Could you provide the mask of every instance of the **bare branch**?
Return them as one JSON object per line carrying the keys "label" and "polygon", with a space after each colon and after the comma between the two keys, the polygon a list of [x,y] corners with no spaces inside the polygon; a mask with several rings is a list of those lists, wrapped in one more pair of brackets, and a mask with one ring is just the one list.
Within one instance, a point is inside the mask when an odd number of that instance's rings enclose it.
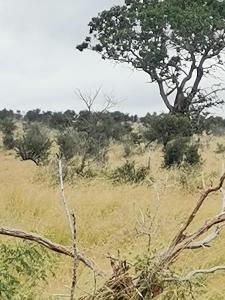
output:
{"label": "bare branch", "polygon": [[169,111],[173,111],[173,106],[171,105],[165,92],[162,80],[158,79],[157,82],[159,87],[160,93],[161,96],[165,104],[169,110]]}
{"label": "bare branch", "polygon": [[62,161],[59,157],[58,161],[59,175],[60,183],[61,193],[61,197],[62,201],[64,207],[67,218],[69,223],[71,235],[71,236],[73,240],[73,235],[74,231],[72,219],[70,213],[70,211],[68,205],[66,201],[64,190],[63,176],[62,165]]}
{"label": "bare branch", "polygon": [[78,257],[76,241],[76,218],[74,213],[72,214],[73,224],[73,269],[72,276],[71,293],[71,300],[73,300],[74,299],[75,291],[77,280],[77,272],[78,262]]}
{"label": "bare branch", "polygon": [[213,267],[209,269],[204,269],[194,270],[190,272],[186,275],[183,277],[177,277],[178,281],[189,281],[195,276],[201,274],[210,274],[220,271],[225,271],[225,266],[216,266],[214,267]]}
{"label": "bare branch", "polygon": [[[39,235],[32,233],[26,232],[21,230],[8,228],[6,227],[0,227],[0,235],[10,236],[13,237],[30,241],[34,242],[40,245],[45,247],[54,252],[68,256],[73,258],[74,257],[74,253],[70,249],[70,248],[64,246],[53,242]],[[85,256],[77,249],[77,259],[93,271],[98,275],[101,276],[105,276],[105,275],[102,271],[98,270],[93,261]]]}
{"label": "bare branch", "polygon": [[225,179],[225,172],[221,177],[219,183],[216,187],[212,188],[210,188],[204,192],[198,201],[194,209],[188,218],[186,222],[179,231],[178,233],[172,242],[171,246],[169,247],[173,247],[176,245],[183,239],[183,235],[185,231],[189,226],[191,224],[202,205],[207,197],[212,193],[217,191],[221,189],[224,181]]}
{"label": "bare branch", "polygon": [[76,94],[82,101],[85,105],[90,113],[93,107],[94,103],[96,100],[101,90],[101,87],[99,87],[96,91],[93,96],[91,95],[86,94],[86,95],[79,89],[77,89]]}
{"label": "bare branch", "polygon": [[[223,224],[215,227],[212,233],[207,236],[207,237],[200,241],[194,242],[187,246],[187,249],[195,249],[207,247],[210,247],[209,243],[210,243],[217,238],[221,231],[224,226],[224,224]],[[221,191],[223,195],[222,200],[222,205],[221,214],[223,215],[225,211],[225,191],[222,187],[220,190]]]}
{"label": "bare branch", "polygon": [[220,233],[222,228],[221,226],[217,226],[211,234],[210,234],[204,239],[200,241],[194,242],[187,246],[186,249],[197,249],[201,248],[210,247],[209,243],[210,243],[217,238]]}

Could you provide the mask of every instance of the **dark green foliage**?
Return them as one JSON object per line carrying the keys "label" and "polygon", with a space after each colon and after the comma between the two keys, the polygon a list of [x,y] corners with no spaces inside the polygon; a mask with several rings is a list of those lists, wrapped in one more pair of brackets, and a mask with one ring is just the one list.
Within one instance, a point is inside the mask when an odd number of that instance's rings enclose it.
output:
{"label": "dark green foliage", "polygon": [[2,243],[0,245],[0,252],[1,256],[0,265],[0,298],[4,300],[19,299],[17,300],[32,299],[37,299],[41,298],[41,294],[43,291],[43,283],[47,284],[48,277],[53,273],[54,256],[52,256],[43,248],[39,247],[27,242],[13,243]]}
{"label": "dark green foliage", "polygon": [[64,112],[54,112],[48,111],[44,112],[39,109],[35,109],[27,112],[24,117],[24,120],[28,122],[37,122],[42,123],[52,128],[59,129],[64,129],[71,126],[75,120],[76,119],[76,115],[75,111],[71,110],[67,110]]}
{"label": "dark green foliage", "polygon": [[179,166],[183,164],[195,165],[200,162],[201,157],[199,153],[198,152],[198,147],[200,147],[196,144],[190,144],[190,143],[189,139],[185,138],[178,138],[169,142],[165,147],[163,151],[164,153],[164,166],[166,167]]}
{"label": "dark green foliage", "polygon": [[23,160],[31,160],[37,165],[38,165],[44,162],[48,157],[51,145],[51,142],[48,135],[47,131],[43,128],[37,124],[33,123],[35,124],[31,124],[24,128],[24,132],[23,136],[15,141],[15,149],[18,156]]}
{"label": "dark green foliage", "polygon": [[190,137],[192,134],[192,125],[190,119],[183,115],[165,114],[155,115],[157,114],[150,115],[148,114],[145,118],[141,118],[147,128],[145,132],[145,137],[148,142],[157,141],[158,143],[162,143],[165,148],[168,142],[179,136],[182,137]]}
{"label": "dark green foliage", "polygon": [[[110,9],[101,12],[89,22],[89,35],[82,44],[77,46],[78,50],[82,51],[87,48],[100,53],[103,59],[108,59],[131,64],[134,68],[142,70],[148,74],[152,82],[156,82],[159,88],[160,94],[169,111],[173,112],[188,113],[191,105],[197,105],[202,111],[202,105],[207,107],[212,103],[217,104],[222,101],[217,101],[212,93],[210,94],[203,90],[200,85],[203,78],[209,73],[205,65],[215,64],[218,66],[223,63],[223,57],[221,54],[225,47],[225,42],[223,30],[225,26],[225,5],[223,1],[211,0],[204,0],[194,1],[180,0],[178,5],[178,0],[169,0],[165,1],[157,0],[147,0],[145,1],[137,0],[124,1],[122,6],[114,6]],[[210,69],[210,74],[217,69]]]}
{"label": "dark green foliage", "polygon": [[39,109],[33,109],[35,110],[31,110],[27,112],[24,118],[26,121],[31,122],[39,122],[41,113],[41,110]]}
{"label": "dark green foliage", "polygon": [[134,160],[133,162],[126,161],[122,166],[116,168],[112,173],[110,177],[113,181],[115,183],[121,183],[119,184],[126,183],[137,184],[143,182],[146,178],[149,172],[149,168],[145,167],[137,167],[136,168]]}
{"label": "dark green foliage", "polygon": [[182,139],[176,139],[171,141],[165,146],[164,151],[164,164],[166,167],[170,167],[175,165],[179,165],[178,166],[183,162],[184,154],[186,150],[187,145],[187,141]]}
{"label": "dark green foliage", "polygon": [[14,132],[16,128],[15,122],[14,119],[6,117],[7,118],[3,118],[0,123],[0,128],[3,134],[3,145],[6,150],[10,150],[14,148]]}
{"label": "dark green foliage", "polygon": [[12,111],[14,110],[10,110],[4,109],[2,110],[0,110],[0,120],[2,120],[8,118],[12,119],[15,115],[16,114]]}
{"label": "dark green foliage", "polygon": [[57,136],[57,143],[59,146],[59,150],[61,154],[65,159],[67,161],[68,161],[74,157],[76,155],[80,153],[81,149],[81,139],[78,133],[74,130],[66,130],[64,131],[60,131]]}
{"label": "dark green foliage", "polygon": [[188,145],[186,151],[185,150],[185,155],[184,162],[190,165],[194,165],[198,164],[201,160],[201,157],[198,151],[199,146],[196,144],[190,144],[192,145]]}
{"label": "dark green foliage", "polygon": [[14,135],[12,134],[5,134],[3,137],[3,144],[5,149],[8,150],[12,150],[14,148],[15,144]]}
{"label": "dark green foliage", "polygon": [[204,129],[207,133],[212,134],[218,136],[224,135],[225,131],[225,121],[222,117],[216,116],[217,117],[211,116],[210,116],[206,119],[204,119],[202,120]]}

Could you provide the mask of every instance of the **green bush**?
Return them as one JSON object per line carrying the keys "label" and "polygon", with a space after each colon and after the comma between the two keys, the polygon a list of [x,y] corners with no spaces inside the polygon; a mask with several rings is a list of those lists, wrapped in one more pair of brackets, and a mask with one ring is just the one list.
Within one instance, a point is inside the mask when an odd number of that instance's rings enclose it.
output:
{"label": "green bush", "polygon": [[14,138],[14,132],[16,128],[16,126],[14,120],[10,118],[4,118],[6,119],[2,119],[0,124],[0,128],[3,134],[3,145],[6,150],[10,150],[14,148],[15,143]]}
{"label": "green bush", "polygon": [[3,145],[6,150],[12,150],[14,148],[15,144],[14,135],[12,134],[5,134],[3,137]]}
{"label": "green bush", "polygon": [[24,128],[24,132],[23,136],[15,141],[15,149],[18,156],[23,160],[32,160],[36,165],[40,165],[41,163],[45,162],[48,157],[51,145],[52,144],[48,136],[48,134],[46,130],[37,124],[34,123]]}
{"label": "green bush", "polygon": [[201,158],[200,153],[199,155],[198,148],[199,148],[198,144],[190,144],[189,139],[185,138],[177,138],[167,143],[167,144],[163,150],[164,154],[164,166],[166,167],[179,166],[186,163],[190,165],[194,165],[200,162]]}
{"label": "green bush", "polygon": [[57,136],[57,144],[59,145],[59,149],[61,154],[65,159],[67,161],[71,160],[71,159],[81,151],[81,140],[78,132],[74,130],[64,130],[66,131],[59,132]]}
{"label": "green bush", "polygon": [[7,300],[15,299],[19,300],[32,299],[41,299],[41,293],[43,290],[43,284],[46,285],[50,275],[54,275],[53,271],[54,267],[55,258],[48,253],[46,249],[37,246],[28,242],[21,242],[17,243],[0,243],[0,252],[1,256],[0,265],[0,299]]}
{"label": "green bush", "polygon": [[114,170],[113,171],[110,177],[114,183],[121,183],[119,184],[126,183],[133,183],[135,184],[143,182],[146,178],[149,172],[149,168],[147,167],[141,166],[143,167],[137,167],[136,168],[134,160],[133,162],[126,161],[122,166],[118,167]]}
{"label": "green bush", "polygon": [[176,139],[167,143],[167,144],[164,149],[164,163],[165,167],[170,167],[175,165],[179,166],[183,161],[184,155],[187,145],[186,143],[187,143],[186,139]]}
{"label": "green bush", "polygon": [[191,122],[189,118],[183,115],[171,114],[161,114],[159,115],[155,115],[149,116],[147,120],[145,122],[145,126],[146,124],[147,128],[144,134],[146,140],[149,142],[157,141],[159,143],[163,144],[164,148],[166,146],[168,142],[173,140],[179,137],[189,137],[193,135]]}
{"label": "green bush", "polygon": [[190,165],[195,165],[199,163],[200,163],[201,159],[201,157],[198,151],[199,146],[196,144],[190,144],[192,145],[188,145],[185,152],[184,162],[185,162]]}

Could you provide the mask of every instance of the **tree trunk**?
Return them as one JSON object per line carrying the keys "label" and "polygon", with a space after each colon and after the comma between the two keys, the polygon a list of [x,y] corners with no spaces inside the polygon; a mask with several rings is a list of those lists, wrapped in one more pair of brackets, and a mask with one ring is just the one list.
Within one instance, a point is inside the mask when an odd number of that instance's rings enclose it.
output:
{"label": "tree trunk", "polygon": [[174,102],[173,111],[173,113],[180,113],[184,114],[188,112],[189,110],[190,104],[190,100],[185,97],[183,93],[184,92],[179,92],[181,93],[178,93]]}

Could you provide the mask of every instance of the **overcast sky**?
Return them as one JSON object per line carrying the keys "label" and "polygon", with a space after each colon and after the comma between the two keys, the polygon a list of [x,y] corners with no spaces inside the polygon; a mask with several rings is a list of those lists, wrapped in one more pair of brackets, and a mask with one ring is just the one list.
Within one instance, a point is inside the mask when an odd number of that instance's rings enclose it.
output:
{"label": "overcast sky", "polygon": [[99,55],[90,51],[79,52],[74,47],[83,41],[88,32],[88,21],[99,12],[116,4],[121,4],[122,0],[14,0],[0,0],[0,109],[5,108],[18,109],[24,111],[37,108],[56,111],[70,109],[77,111],[84,108],[75,93],[77,88],[84,92],[93,93],[98,87],[102,86],[102,93],[99,98],[99,106],[103,98],[104,93],[114,98],[118,103],[114,110],[118,109],[132,114],[137,113],[142,115],[149,111],[163,111],[164,107],[156,86],[148,83],[149,79],[145,72],[133,71],[128,65],[120,65],[107,61],[103,61]]}

